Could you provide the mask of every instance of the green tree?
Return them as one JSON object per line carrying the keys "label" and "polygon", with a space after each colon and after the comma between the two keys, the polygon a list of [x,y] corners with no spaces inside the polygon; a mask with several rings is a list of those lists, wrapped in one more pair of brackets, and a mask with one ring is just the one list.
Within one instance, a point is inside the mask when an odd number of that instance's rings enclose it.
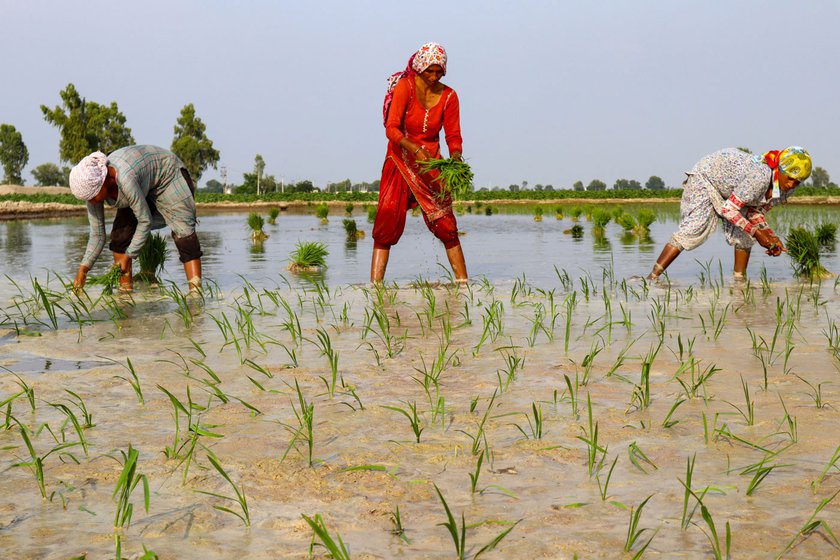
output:
{"label": "green tree", "polygon": [[184,162],[193,180],[197,183],[205,170],[212,166],[215,170],[220,157],[219,151],[213,149],[213,142],[205,135],[206,127],[200,118],[196,117],[194,105],[190,103],[183,107],[174,129],[174,138],[170,149]]}
{"label": "green tree", "polygon": [[662,190],[666,188],[664,180],[657,176],[652,176],[646,181],[645,188],[652,190]]}
{"label": "green tree", "polygon": [[262,192],[267,192],[263,187],[262,191],[260,182],[261,182],[264,170],[265,170],[266,164],[263,158],[259,153],[255,157],[254,170],[254,174],[256,182],[256,194],[258,195]]}
{"label": "green tree", "polygon": [[607,184],[602,181],[597,179],[593,179],[589,184],[585,190],[592,191],[602,191],[606,190]]}
{"label": "green tree", "polygon": [[519,192],[520,190],[520,186],[516,184],[510,184],[508,188],[509,191],[512,192]]}
{"label": "green tree", "polygon": [[826,188],[830,183],[830,177],[828,172],[824,168],[820,167],[814,167],[812,171],[811,178],[812,183],[814,187],[819,188]]}
{"label": "green tree", "polygon": [[205,185],[202,191],[208,193],[224,193],[224,185],[219,181],[215,179],[210,179]]}
{"label": "green tree", "polygon": [[583,185],[582,181],[578,180],[573,185],[573,190],[578,191],[584,191],[585,189],[584,185]]}
{"label": "green tree", "polygon": [[35,179],[37,186],[68,186],[69,167],[61,168],[54,163],[45,163],[34,168],[31,172]]}
{"label": "green tree", "polygon": [[615,183],[613,189],[618,190],[640,190],[642,187],[638,180],[634,180],[622,179],[618,179]]}
{"label": "green tree", "polygon": [[120,112],[116,101],[107,106],[87,101],[79,93],[71,82],[60,94],[63,106],[56,106],[52,109],[44,105],[40,105],[45,121],[58,128],[60,132],[59,154],[61,161],[74,164],[90,153],[97,150],[109,153],[115,150],[135,143],[130,130],[126,125],[126,117]]}
{"label": "green tree", "polygon": [[29,153],[23,141],[22,134],[12,125],[3,123],[0,127],[0,163],[4,170],[4,183],[19,185],[23,184],[21,173],[29,159]]}

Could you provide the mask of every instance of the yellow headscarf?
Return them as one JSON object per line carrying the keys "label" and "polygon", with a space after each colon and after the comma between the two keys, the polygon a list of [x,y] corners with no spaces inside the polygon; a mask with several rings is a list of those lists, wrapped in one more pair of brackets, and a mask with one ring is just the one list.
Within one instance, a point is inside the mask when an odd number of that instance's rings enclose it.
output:
{"label": "yellow headscarf", "polygon": [[780,191],[778,183],[778,173],[780,172],[790,178],[798,180],[800,183],[804,181],[810,176],[812,168],[812,161],[810,156],[804,148],[797,146],[791,146],[781,151],[772,150],[766,153],[762,157],[763,161],[773,170],[773,183],[772,198],[780,198]]}

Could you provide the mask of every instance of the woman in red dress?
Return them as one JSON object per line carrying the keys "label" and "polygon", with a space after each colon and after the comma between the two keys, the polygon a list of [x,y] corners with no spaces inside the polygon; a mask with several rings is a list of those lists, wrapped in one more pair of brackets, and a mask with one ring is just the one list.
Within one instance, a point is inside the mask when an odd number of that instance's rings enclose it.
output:
{"label": "woman in red dress", "polygon": [[446,51],[437,43],[426,43],[410,58],[406,70],[391,76],[383,110],[387,137],[389,141],[381,179],[377,214],[373,230],[374,246],[371,267],[371,282],[379,282],[383,280],[391,246],[396,244],[404,231],[407,210],[420,205],[427,227],[443,243],[456,280],[467,281],[467,274],[463,253],[460,243],[450,194],[437,182],[438,172],[422,173],[419,163],[431,159],[441,158],[439,131],[444,130],[450,157],[460,160],[462,151],[458,98],[455,91],[439,81],[446,72]]}

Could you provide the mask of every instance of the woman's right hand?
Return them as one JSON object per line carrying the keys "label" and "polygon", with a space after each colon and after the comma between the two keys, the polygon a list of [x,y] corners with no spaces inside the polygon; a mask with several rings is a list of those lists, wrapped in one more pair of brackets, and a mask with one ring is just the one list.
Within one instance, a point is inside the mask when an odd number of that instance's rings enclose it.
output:
{"label": "woman's right hand", "polygon": [[421,162],[431,159],[431,158],[430,154],[423,148],[419,148],[421,149],[415,154],[415,157],[416,161]]}
{"label": "woman's right hand", "polygon": [[774,256],[779,256],[784,249],[784,247],[780,239],[775,234],[773,231],[766,228],[761,228],[755,231],[754,236],[756,240],[763,248],[767,249],[767,254]]}
{"label": "woman's right hand", "polygon": [[73,285],[75,290],[80,290],[84,287],[86,280],[87,273],[89,270],[89,268],[83,265],[81,265],[74,280]]}

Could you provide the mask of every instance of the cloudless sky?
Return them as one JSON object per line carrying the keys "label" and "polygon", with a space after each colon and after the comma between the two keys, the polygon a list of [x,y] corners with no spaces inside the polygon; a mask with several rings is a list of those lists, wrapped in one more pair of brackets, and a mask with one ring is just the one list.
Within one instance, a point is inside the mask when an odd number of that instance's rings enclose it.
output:
{"label": "cloudless sky", "polygon": [[[101,103],[117,101],[137,142],[170,146],[179,109],[192,101],[228,171],[228,182],[240,183],[259,152],[266,160],[266,172],[289,181],[311,179],[319,186],[339,180],[368,181],[379,178],[386,145],[380,112],[387,75],[403,69],[410,55],[425,41],[439,41],[449,52],[449,67],[444,82],[456,89],[460,97],[465,156],[473,166],[478,186],[540,183],[569,188],[575,180],[645,179],[657,174],[673,187],[702,155],[723,147],[746,146],[757,152],[799,143],[809,149],[816,163],[840,180],[840,0],[791,1],[769,0],[498,1],[462,0],[405,2],[324,0],[300,1],[165,0],[123,1],[0,0],[0,26],[3,38],[0,122],[16,125],[31,153],[24,180],[32,184],[31,168],[58,159],[59,132],[44,121],[39,106],[60,104],[59,91],[72,81],[84,98]],[[211,169],[200,180],[220,177]]]}

